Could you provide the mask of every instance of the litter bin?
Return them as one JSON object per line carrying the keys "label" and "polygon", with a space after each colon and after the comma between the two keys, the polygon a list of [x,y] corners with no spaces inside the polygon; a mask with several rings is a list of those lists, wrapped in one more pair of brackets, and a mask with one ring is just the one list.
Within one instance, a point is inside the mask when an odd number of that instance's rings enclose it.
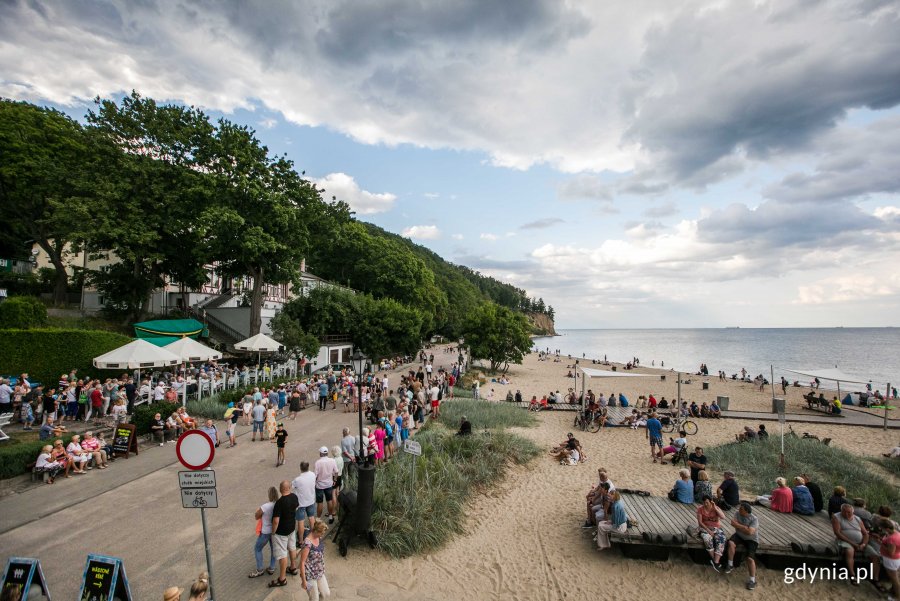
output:
{"label": "litter bin", "polygon": [[709,382],[702,382],[702,390],[708,390],[709,388]]}
{"label": "litter bin", "polygon": [[772,413],[785,413],[785,399],[775,397],[772,401]]}
{"label": "litter bin", "polygon": [[717,396],[717,403],[721,410],[728,410],[729,406],[730,397],[726,396]]}
{"label": "litter bin", "polygon": [[617,366],[612,366],[612,371],[617,371]]}
{"label": "litter bin", "polygon": [[666,379],[666,375],[661,375],[660,378],[661,381],[665,381]]}

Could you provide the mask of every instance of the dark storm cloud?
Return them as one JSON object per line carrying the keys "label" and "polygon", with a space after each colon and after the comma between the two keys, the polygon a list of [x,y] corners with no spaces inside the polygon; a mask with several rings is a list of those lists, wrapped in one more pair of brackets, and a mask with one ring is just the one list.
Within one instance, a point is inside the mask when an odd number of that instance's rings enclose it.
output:
{"label": "dark storm cloud", "polygon": [[589,22],[583,15],[553,0],[528,0],[517,2],[502,0],[466,0],[455,2],[424,2],[409,0],[390,0],[377,3],[343,2],[332,7],[316,36],[316,41],[323,54],[341,62],[360,62],[377,55],[404,53],[411,50],[429,51],[442,46],[441,54],[468,53],[467,44],[518,43],[524,39],[531,48],[539,50],[585,34],[589,29]]}
{"label": "dark storm cloud", "polygon": [[880,193],[900,193],[900,115],[880,120],[862,129],[843,128],[820,142],[823,157],[816,166],[812,173],[793,173],[763,191],[768,197],[786,201],[834,201]]}
{"label": "dark storm cloud", "polygon": [[521,225],[518,229],[542,229],[566,222],[562,218],[551,217],[549,218],[543,218]]}
{"label": "dark storm cloud", "polygon": [[884,109],[900,104],[900,23],[897,12],[871,2],[793,4],[781,11],[776,20],[769,19],[769,4],[744,4],[725,9],[687,12],[650,32],[632,95],[625,104],[635,107],[635,120],[625,135],[651,151],[674,180],[682,180],[735,152],[756,159],[765,159],[777,152],[806,148],[815,137],[831,128],[852,108]]}
{"label": "dark storm cloud", "polygon": [[745,254],[761,253],[774,255],[783,254],[788,247],[836,249],[867,244],[875,246],[876,242],[869,234],[885,231],[885,222],[864,212],[853,204],[832,205],[824,209],[813,203],[784,203],[768,201],[753,210],[742,204],[732,204],[697,222],[697,237],[703,242],[718,244],[731,248],[740,247]]}

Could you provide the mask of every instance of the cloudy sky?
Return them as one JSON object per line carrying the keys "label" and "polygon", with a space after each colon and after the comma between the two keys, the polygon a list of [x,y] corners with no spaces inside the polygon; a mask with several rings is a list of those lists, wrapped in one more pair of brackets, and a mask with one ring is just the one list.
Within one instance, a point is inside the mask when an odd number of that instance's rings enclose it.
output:
{"label": "cloudy sky", "polygon": [[558,0],[354,0],[225,2],[164,0],[73,2],[4,0],[0,3],[0,96],[53,105],[81,118],[94,96],[115,97],[133,89],[157,99],[194,104],[254,127],[273,152],[285,153],[332,194],[349,202],[361,218],[411,238],[447,258],[518,285],[556,307],[559,327],[900,326],[900,1],[844,0],[562,2]]}

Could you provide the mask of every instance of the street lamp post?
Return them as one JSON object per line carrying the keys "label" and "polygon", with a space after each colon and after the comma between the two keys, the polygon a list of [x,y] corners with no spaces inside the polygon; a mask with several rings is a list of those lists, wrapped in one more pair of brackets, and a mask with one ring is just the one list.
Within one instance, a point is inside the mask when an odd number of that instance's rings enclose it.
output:
{"label": "street lamp post", "polygon": [[370,546],[374,547],[376,543],[374,535],[370,529],[371,517],[373,506],[375,471],[375,466],[363,460],[363,451],[368,442],[363,437],[363,409],[362,405],[363,399],[361,393],[363,372],[367,358],[357,348],[350,359],[357,376],[358,411],[359,429],[359,463],[357,473],[357,500],[354,518],[354,527],[356,534],[367,537]]}

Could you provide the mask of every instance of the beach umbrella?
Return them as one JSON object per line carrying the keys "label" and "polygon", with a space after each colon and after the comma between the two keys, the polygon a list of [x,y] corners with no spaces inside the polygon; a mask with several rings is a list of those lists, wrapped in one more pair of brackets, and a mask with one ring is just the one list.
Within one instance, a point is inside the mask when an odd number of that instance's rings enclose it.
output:
{"label": "beach umbrella", "polygon": [[146,368],[174,366],[179,364],[181,360],[179,356],[164,348],[159,347],[142,339],[137,339],[129,343],[93,359],[93,366],[102,369],[138,369],[138,383],[141,369]]}
{"label": "beach umbrella", "polygon": [[[188,337],[184,337],[163,347],[168,350],[179,356],[182,363],[193,362],[199,362],[213,360],[218,360],[222,358],[222,353]],[[187,383],[186,376],[182,391],[182,405],[186,405]],[[200,395],[200,384],[198,379],[198,399]]]}
{"label": "beach umbrella", "polygon": [[254,352],[258,352],[258,362],[261,361],[261,352],[277,352],[283,350],[283,345],[279,342],[264,334],[260,333],[251,337],[239,342],[234,345],[235,349]]}

